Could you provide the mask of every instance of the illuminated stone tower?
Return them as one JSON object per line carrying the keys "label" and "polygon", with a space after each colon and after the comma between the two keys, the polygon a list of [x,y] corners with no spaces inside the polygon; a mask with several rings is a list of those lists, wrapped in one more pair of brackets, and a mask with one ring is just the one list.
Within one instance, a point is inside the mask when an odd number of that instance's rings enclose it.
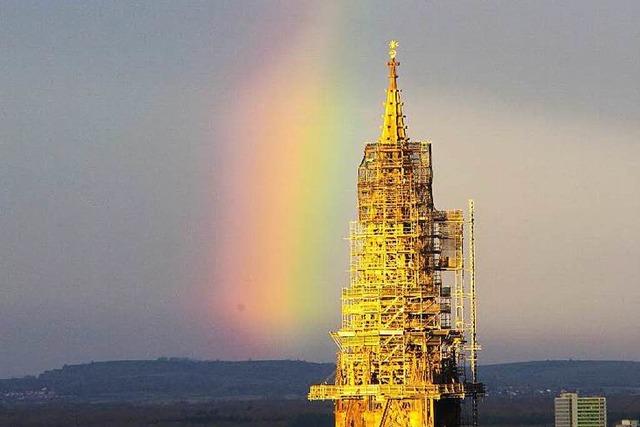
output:
{"label": "illuminated stone tower", "polygon": [[[473,415],[477,414],[476,397],[483,389],[476,379],[476,352],[479,348],[475,341],[475,276],[473,272],[472,202],[470,201],[469,239],[471,251],[469,266],[465,271],[463,251],[464,220],[462,210],[440,211],[435,209],[433,201],[431,143],[410,141],[406,133],[405,118],[397,80],[396,41],[389,43],[389,79],[381,134],[377,142],[367,143],[358,171],[358,219],[350,227],[351,257],[349,286],[342,290],[342,327],[331,335],[338,347],[335,383],[312,386],[309,395],[312,400],[331,399],[335,401],[335,427],[421,427],[461,425],[461,400],[466,396],[473,396]],[[471,375],[465,375],[468,362]],[[466,287],[464,271],[469,273]],[[470,319],[465,323],[465,312]]]}

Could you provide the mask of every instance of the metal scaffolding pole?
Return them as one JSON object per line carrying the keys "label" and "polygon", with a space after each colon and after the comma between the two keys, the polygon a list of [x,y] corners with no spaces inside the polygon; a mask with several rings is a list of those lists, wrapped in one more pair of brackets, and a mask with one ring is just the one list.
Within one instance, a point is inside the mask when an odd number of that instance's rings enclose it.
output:
{"label": "metal scaffolding pole", "polygon": [[[474,200],[468,199],[469,221],[469,267],[470,279],[469,283],[470,297],[470,345],[469,354],[471,370],[471,381],[474,386],[478,383],[478,367],[477,352],[480,348],[477,342],[477,307],[476,284],[475,261],[475,229],[474,206]],[[478,427],[478,393],[475,389],[472,393],[472,426]]]}

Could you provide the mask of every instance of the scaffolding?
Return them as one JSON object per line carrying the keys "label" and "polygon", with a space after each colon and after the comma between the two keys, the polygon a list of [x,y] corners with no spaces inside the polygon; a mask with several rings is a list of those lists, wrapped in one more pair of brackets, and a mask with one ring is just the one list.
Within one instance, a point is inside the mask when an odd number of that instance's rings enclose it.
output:
{"label": "scaffolding", "polygon": [[[472,295],[465,292],[464,237],[465,222],[462,210],[440,211],[435,209],[432,194],[431,142],[413,142],[407,137],[397,79],[396,42],[390,44],[389,81],[382,132],[379,141],[366,144],[363,159],[358,169],[358,220],[350,224],[350,283],[342,292],[342,318],[340,330],[330,333],[338,348],[335,384],[312,385],[309,396],[312,400],[335,400],[336,427],[433,426],[460,426],[460,401],[468,395],[481,395],[481,386],[477,386],[477,364],[472,365],[472,383],[465,380],[466,353],[471,352],[474,362],[477,349],[474,331],[471,344],[467,345],[470,325],[465,324],[465,302]],[[475,301],[469,318],[475,329]],[[475,299],[475,274],[471,273],[473,295]]]}

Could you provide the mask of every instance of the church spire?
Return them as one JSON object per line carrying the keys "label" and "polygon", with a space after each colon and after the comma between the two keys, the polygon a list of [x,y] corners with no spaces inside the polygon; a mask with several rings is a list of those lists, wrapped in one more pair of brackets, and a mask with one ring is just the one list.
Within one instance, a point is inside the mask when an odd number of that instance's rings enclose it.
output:
{"label": "church spire", "polygon": [[387,64],[389,68],[389,82],[386,99],[382,130],[379,142],[386,144],[394,144],[404,140],[408,140],[404,123],[404,118],[402,108],[403,104],[400,97],[400,92],[397,86],[397,68],[400,64],[396,60],[396,49],[399,45],[396,40],[389,41],[389,61]]}

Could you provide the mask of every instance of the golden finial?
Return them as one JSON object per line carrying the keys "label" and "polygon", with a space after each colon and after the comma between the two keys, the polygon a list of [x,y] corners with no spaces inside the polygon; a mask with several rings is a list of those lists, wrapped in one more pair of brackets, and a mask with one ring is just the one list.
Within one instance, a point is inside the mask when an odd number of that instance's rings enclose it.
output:
{"label": "golden finial", "polygon": [[391,40],[388,45],[390,50],[389,51],[389,55],[390,59],[394,59],[396,56],[396,49],[399,45],[398,41],[394,40]]}

